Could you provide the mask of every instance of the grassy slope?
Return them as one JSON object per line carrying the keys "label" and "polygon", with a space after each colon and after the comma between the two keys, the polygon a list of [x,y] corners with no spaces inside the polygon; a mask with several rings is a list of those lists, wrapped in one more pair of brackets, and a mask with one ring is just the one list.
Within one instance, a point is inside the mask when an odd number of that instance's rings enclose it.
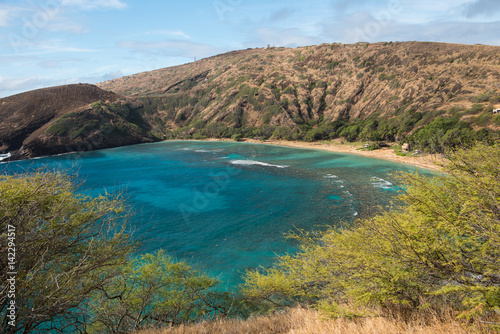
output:
{"label": "grassy slope", "polygon": [[[98,84],[103,90],[91,85],[70,85],[29,92],[0,100],[0,152],[18,150],[23,157],[60,153],[81,149],[94,149],[176,137],[181,138],[231,137],[237,135],[268,138],[281,126],[275,138],[315,140],[341,136],[349,139],[399,141],[441,115],[454,117],[471,124],[475,130],[485,128],[494,131],[500,130],[500,116],[490,112],[500,101],[500,47],[415,42],[346,45],[328,44],[297,48],[270,48],[235,51],[187,64],[121,78]],[[105,106],[103,116],[89,105],[97,102],[124,105],[137,112],[138,123],[115,113],[115,105]],[[79,113],[75,124],[61,123],[47,131],[60,117],[73,112]],[[341,133],[346,126],[352,126],[346,133]],[[111,128],[101,129],[106,124],[112,124]],[[332,121],[343,120],[341,125]]]}
{"label": "grassy slope", "polygon": [[[233,127],[245,126],[282,125],[293,127],[304,123],[319,124],[341,118],[353,120],[371,117],[382,119],[404,118],[416,111],[428,113],[443,109],[452,113],[461,112],[460,117],[469,122],[476,128],[486,127],[497,131],[500,121],[492,116],[490,108],[500,102],[499,78],[500,66],[500,48],[491,46],[416,42],[357,44],[352,45],[328,44],[291,49],[285,48],[251,49],[236,51],[208,58],[192,63],[134,75],[98,84],[101,88],[125,95],[137,97],[148,97],[157,122],[168,129],[195,128],[211,123],[224,123]],[[435,113],[421,122],[429,122],[438,115]],[[476,103],[481,104],[481,108],[469,109]]]}
{"label": "grassy slope", "polygon": [[135,334],[201,334],[216,333],[220,334],[239,333],[253,334],[274,333],[314,334],[318,333],[339,334],[364,334],[368,333],[375,334],[403,334],[407,333],[418,334],[453,334],[478,333],[488,333],[488,326],[479,323],[474,329],[455,319],[452,314],[430,315],[422,316],[405,321],[397,318],[371,317],[353,320],[341,318],[334,320],[326,318],[316,311],[302,308],[295,308],[281,314],[255,317],[247,320],[223,320],[215,322],[206,322],[190,325],[183,325],[174,328],[158,330],[154,329],[140,331]]}
{"label": "grassy slope", "polygon": [[83,84],[53,87],[31,91],[0,99],[0,151],[12,152],[15,158],[31,157],[71,152],[77,150],[86,150],[118,146],[156,140],[149,132],[151,128],[149,124],[142,119],[142,103],[130,100],[111,92],[103,90],[94,85]]}

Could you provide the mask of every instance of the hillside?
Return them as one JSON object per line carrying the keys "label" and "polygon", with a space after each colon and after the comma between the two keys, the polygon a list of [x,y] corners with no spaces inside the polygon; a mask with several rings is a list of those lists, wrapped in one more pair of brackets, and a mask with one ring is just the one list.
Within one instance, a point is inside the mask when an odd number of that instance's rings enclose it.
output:
{"label": "hillside", "polygon": [[[250,49],[231,52],[187,64],[124,77],[99,84],[101,88],[125,95],[143,99],[149,112],[154,114],[155,129],[167,136],[182,137],[217,137],[240,132],[233,128],[259,128],[253,132],[258,136],[313,140],[341,136],[349,139],[376,140],[401,140],[418,128],[430,123],[438,116],[455,116],[454,124],[463,121],[471,125],[470,130],[487,129],[493,131],[499,130],[500,120],[490,112],[500,100],[500,47],[417,42],[394,43],[325,44],[293,49],[281,48]],[[220,128],[223,123],[228,129]]]}
{"label": "hillside", "polygon": [[13,159],[39,156],[110,147],[152,141],[153,137],[147,133],[148,125],[139,114],[142,103],[134,103],[117,94],[103,90],[93,85],[83,84],[54,87],[36,90],[0,99],[0,152],[9,152],[13,154]]}
{"label": "hillside", "polygon": [[69,85],[38,90],[0,99],[0,154],[11,152],[14,159],[83,150],[89,150],[173,138],[267,138],[314,141],[341,137],[348,141],[403,141],[430,151],[441,151],[445,145],[458,145],[476,140],[491,140],[492,135],[500,130],[500,116],[491,112],[500,102],[500,47],[418,42],[387,43],[327,44],[297,48],[268,48],[234,51],[186,64],[128,76],[94,85]]}

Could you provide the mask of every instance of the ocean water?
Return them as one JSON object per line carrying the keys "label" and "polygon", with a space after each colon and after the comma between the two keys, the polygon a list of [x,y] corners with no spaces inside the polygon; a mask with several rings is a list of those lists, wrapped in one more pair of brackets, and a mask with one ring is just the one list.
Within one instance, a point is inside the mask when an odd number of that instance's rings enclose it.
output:
{"label": "ocean water", "polygon": [[125,193],[128,202],[135,212],[131,227],[136,237],[142,240],[141,253],[163,249],[173,256],[199,266],[211,275],[220,277],[226,289],[240,283],[246,269],[270,265],[276,255],[295,251],[296,244],[284,238],[284,234],[296,229],[318,230],[330,225],[348,225],[358,218],[368,216],[388,205],[398,190],[393,173],[400,171],[413,171],[410,166],[355,155],[245,143],[226,142],[169,141],[158,143],[146,144],[0,164],[0,171],[7,173],[21,172],[41,168],[49,170],[59,169],[78,176],[83,182],[80,191],[89,195]]}

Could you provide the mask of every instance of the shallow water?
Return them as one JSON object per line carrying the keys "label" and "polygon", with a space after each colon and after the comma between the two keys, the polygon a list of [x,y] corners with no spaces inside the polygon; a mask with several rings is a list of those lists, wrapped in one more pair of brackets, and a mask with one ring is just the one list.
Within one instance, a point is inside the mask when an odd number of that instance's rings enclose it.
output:
{"label": "shallow water", "polygon": [[10,173],[39,168],[67,170],[85,181],[81,190],[90,195],[125,192],[136,213],[133,222],[134,234],[142,240],[141,252],[151,252],[161,248],[176,257],[198,264],[211,274],[219,276],[227,287],[240,283],[244,269],[270,265],[275,255],[294,251],[293,243],[284,239],[283,234],[296,228],[309,230],[320,229],[326,225],[350,224],[356,218],[369,215],[388,204],[397,191],[392,174],[398,171],[409,171],[415,168],[396,163],[354,155],[247,143],[183,141],[169,141],[158,143],[137,145],[97,151],[0,164],[0,170]]}

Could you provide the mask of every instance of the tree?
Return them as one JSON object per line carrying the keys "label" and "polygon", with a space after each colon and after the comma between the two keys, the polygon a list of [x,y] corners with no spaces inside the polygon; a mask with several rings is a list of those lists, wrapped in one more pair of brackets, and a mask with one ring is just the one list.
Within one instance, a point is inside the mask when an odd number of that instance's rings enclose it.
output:
{"label": "tree", "polygon": [[35,173],[30,175],[0,176],[0,203],[1,245],[11,254],[1,258],[0,332],[4,333],[23,332],[42,332],[121,333],[149,327],[165,327],[203,320],[234,316],[247,316],[258,307],[235,294],[217,290],[219,281],[204,274],[182,261],[176,261],[160,250],[154,254],[134,254],[137,244],[126,231],[129,212],[120,196],[103,196],[92,198],[78,194],[70,178],[60,173]]}
{"label": "tree", "polygon": [[500,144],[491,147],[480,145],[470,150],[460,150],[449,155],[449,162],[444,168],[445,174],[437,174],[430,178],[416,174],[401,174],[402,192],[398,199],[403,205],[381,213],[372,218],[360,221],[354,227],[345,230],[329,229],[315,237],[307,233],[294,235],[303,242],[298,253],[280,257],[274,267],[263,271],[252,270],[247,273],[244,291],[250,297],[267,300],[271,306],[280,307],[295,303],[312,304],[324,309],[338,310],[338,306],[346,301],[389,308],[394,307],[416,310],[423,307],[440,308],[445,303],[469,316],[497,312],[500,307]]}
{"label": "tree", "polygon": [[138,257],[125,266],[107,289],[92,300],[93,310],[93,331],[100,333],[117,333],[130,332],[144,328],[153,327],[171,326],[219,316],[219,312],[226,316],[229,310],[224,308],[217,297],[217,293],[211,289],[218,284],[218,280],[202,274],[184,262],[176,262],[161,250],[155,254],[146,254]]}
{"label": "tree", "polygon": [[[126,209],[120,197],[101,196],[93,199],[75,193],[75,188],[68,177],[58,173],[37,173],[27,176],[0,176],[0,207],[1,241],[2,248],[11,247],[15,254],[15,260],[3,255],[0,261],[0,275],[2,294],[0,298],[0,328],[2,332],[54,331],[79,327],[85,322],[86,304],[89,297],[96,291],[104,288],[116,274],[118,268],[126,262],[126,257],[134,245],[125,231],[127,217],[124,213]],[[15,326],[11,326],[8,308],[12,300],[15,302]],[[15,298],[9,298],[5,291],[10,288],[7,280],[13,278],[15,283]]]}

